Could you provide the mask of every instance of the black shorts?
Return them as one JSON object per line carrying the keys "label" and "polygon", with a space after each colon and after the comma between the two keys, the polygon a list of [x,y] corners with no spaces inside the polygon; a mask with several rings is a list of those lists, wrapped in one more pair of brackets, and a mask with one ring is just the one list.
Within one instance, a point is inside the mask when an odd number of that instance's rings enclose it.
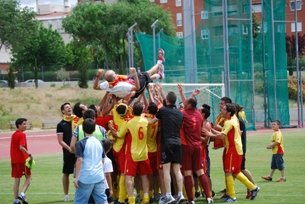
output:
{"label": "black shorts", "polygon": [[181,149],[181,145],[180,145],[168,144],[170,145],[165,145],[162,147],[161,154],[161,162],[162,164],[171,163],[180,163],[181,165],[181,154],[182,150]]}
{"label": "black shorts", "polygon": [[65,174],[73,174],[74,172],[74,168],[76,160],[75,154],[72,154],[64,152],[63,155],[63,166],[62,173]]}
{"label": "black shorts", "polygon": [[147,72],[141,72],[143,73],[138,73],[138,77],[140,85],[140,88],[135,94],[132,98],[136,98],[141,95],[150,82],[152,82],[152,79],[151,81],[150,77]]}

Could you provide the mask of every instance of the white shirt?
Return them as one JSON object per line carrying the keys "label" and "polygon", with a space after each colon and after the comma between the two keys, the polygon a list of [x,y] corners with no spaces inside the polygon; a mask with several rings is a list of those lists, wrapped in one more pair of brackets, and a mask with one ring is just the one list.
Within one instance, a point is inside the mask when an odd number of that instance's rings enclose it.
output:
{"label": "white shirt", "polygon": [[111,87],[109,87],[109,83],[106,81],[103,82],[99,84],[100,89],[107,91],[112,94],[120,98],[124,98],[126,96],[130,94],[134,86],[134,85],[131,84],[127,82],[122,81],[118,82],[115,86]]}

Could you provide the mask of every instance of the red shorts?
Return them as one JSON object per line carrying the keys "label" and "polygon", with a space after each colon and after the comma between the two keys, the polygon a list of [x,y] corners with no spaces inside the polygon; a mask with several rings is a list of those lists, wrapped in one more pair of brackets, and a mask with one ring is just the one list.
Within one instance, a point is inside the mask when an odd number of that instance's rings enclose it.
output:
{"label": "red shorts", "polygon": [[149,152],[148,155],[148,157],[150,164],[151,169],[153,173],[157,171],[158,169],[157,154],[157,152]]}
{"label": "red shorts", "polygon": [[20,178],[24,175],[31,175],[31,170],[25,166],[25,163],[12,163],[11,166],[12,171],[11,172],[11,176],[14,178]]}
{"label": "red shorts", "polygon": [[114,157],[117,167],[117,169],[119,173],[123,173],[124,172],[125,162],[125,145],[123,145],[123,146],[119,152],[116,152],[114,149],[113,152]]}
{"label": "red shorts", "polygon": [[126,157],[125,164],[125,169],[124,174],[130,176],[136,176],[137,172],[139,175],[143,175],[152,174],[152,169],[151,171],[149,159],[142,161],[136,161],[138,162],[133,161],[131,157]]}
{"label": "red shorts", "polygon": [[239,155],[235,152],[228,152],[223,155],[223,161],[224,171],[225,173],[238,174],[240,171],[241,173],[241,165],[243,156],[241,155]]}
{"label": "red shorts", "polygon": [[196,171],[204,168],[203,167],[203,166],[201,154],[201,147],[195,147],[186,145],[182,145],[182,170],[185,171],[189,170]]}

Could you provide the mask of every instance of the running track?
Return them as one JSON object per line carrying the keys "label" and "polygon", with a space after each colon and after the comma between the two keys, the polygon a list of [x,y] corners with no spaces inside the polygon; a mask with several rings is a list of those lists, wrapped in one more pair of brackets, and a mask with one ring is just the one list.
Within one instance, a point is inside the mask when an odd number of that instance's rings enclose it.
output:
{"label": "running track", "polygon": [[[28,148],[31,154],[35,157],[35,155],[51,154],[60,153],[62,152],[61,148],[58,143],[57,140],[56,131],[57,130],[54,129],[50,130],[46,130],[42,131],[40,130],[36,130],[26,131],[27,138]],[[9,159],[10,157],[10,139],[13,132],[14,131],[10,131],[12,132],[0,133],[0,161],[4,159]],[[269,137],[272,133],[272,129],[259,129],[261,130],[253,131],[249,131],[247,132],[247,136],[268,135]],[[304,132],[304,128],[296,128],[298,129],[292,128],[294,129],[285,129],[281,130],[284,132],[288,132],[292,131],[296,132]]]}
{"label": "running track", "polygon": [[[29,151],[33,156],[37,155],[50,154],[59,153],[62,151],[57,141],[56,131],[57,130],[53,129],[51,130],[39,131],[33,131],[35,130],[25,132],[27,136],[27,143]],[[0,160],[7,159],[11,158],[10,157],[10,141],[13,131],[9,132],[3,133],[0,133]]]}

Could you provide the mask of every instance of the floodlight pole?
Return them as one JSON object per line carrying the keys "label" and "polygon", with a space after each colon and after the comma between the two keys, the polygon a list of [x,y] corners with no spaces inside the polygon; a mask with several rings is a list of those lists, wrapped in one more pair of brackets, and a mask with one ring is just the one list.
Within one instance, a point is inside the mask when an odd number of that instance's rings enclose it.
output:
{"label": "floodlight pole", "polygon": [[[133,42],[134,44],[133,39],[133,30],[136,25],[137,27],[137,23],[135,23],[130,27],[129,26],[127,34],[128,42],[128,48],[129,64],[129,68],[132,67],[134,67],[134,55]],[[128,74],[128,71],[127,72]]]}
{"label": "floodlight pole", "polygon": [[[254,64],[254,59],[253,55],[254,51],[253,42],[253,27],[252,20],[253,22],[252,13],[252,9],[250,6],[250,38],[251,46],[250,44],[251,54],[251,66],[252,84],[252,108],[252,119],[254,127],[255,128],[256,117],[255,110],[255,99],[254,101],[255,93],[255,81]],[[252,5],[252,0],[250,0],[250,5]]]}
{"label": "floodlight pole", "polygon": [[157,20],[159,19],[155,20],[151,26],[151,27],[153,31],[153,61],[155,65],[156,63],[156,38],[155,29],[158,22],[160,22]]}
{"label": "floodlight pole", "polygon": [[228,18],[227,11],[228,9],[227,0],[222,0],[223,10],[223,35],[224,53],[224,77],[225,91],[225,95],[228,97],[230,97],[230,76],[229,51],[228,32]]}
{"label": "floodlight pole", "polygon": [[161,48],[161,32],[163,32],[163,28],[162,27],[158,33],[158,49]]}
{"label": "floodlight pole", "polygon": [[273,68],[274,75],[273,79],[274,85],[273,83],[274,96],[274,100],[275,118],[272,120],[279,120],[278,116],[278,112],[277,95],[277,82],[276,65],[276,61],[275,52],[276,54],[275,44],[274,21],[274,12],[273,14],[274,7],[273,0],[271,0],[271,18],[272,24],[271,22],[272,32],[272,46]]}
{"label": "floodlight pole", "polygon": [[298,19],[297,12],[297,2],[298,1],[294,0],[294,10],[295,36],[295,44],[296,64],[297,82],[297,100],[298,122],[298,126],[299,128],[303,128],[303,101],[302,84],[302,76],[299,67],[299,50],[298,45],[299,47],[298,36],[297,23]]}

